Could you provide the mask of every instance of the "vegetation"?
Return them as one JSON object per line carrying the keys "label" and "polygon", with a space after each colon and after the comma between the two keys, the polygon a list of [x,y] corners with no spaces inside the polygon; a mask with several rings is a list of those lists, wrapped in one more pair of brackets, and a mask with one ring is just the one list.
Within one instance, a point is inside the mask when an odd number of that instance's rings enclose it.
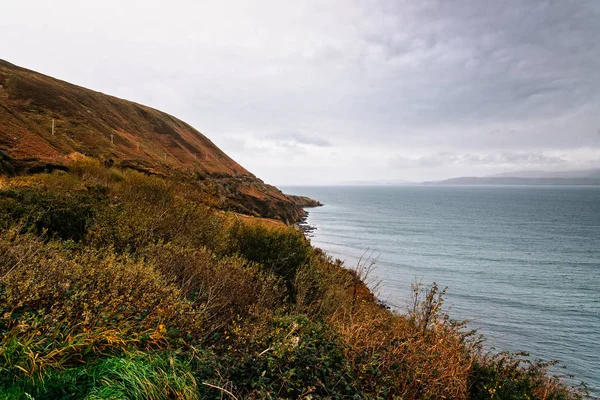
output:
{"label": "vegetation", "polygon": [[235,399],[339,399],[495,398],[502,399],[574,399],[586,397],[583,390],[570,387],[548,374],[548,364],[524,362],[518,355],[487,353],[477,337],[443,313],[443,292],[436,286],[414,286],[414,300],[406,316],[382,308],[365,284],[368,264],[351,271],[313,247],[298,230],[279,224],[265,225],[258,219],[245,218],[208,206],[215,201],[206,187],[196,182],[177,181],[102,166],[97,162],[84,158],[71,166],[70,170],[0,180],[0,399]]}

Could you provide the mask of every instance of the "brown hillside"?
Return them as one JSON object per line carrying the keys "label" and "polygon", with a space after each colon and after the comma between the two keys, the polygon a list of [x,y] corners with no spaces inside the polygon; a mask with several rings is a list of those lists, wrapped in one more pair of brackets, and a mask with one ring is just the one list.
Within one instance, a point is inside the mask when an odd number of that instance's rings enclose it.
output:
{"label": "brown hillside", "polygon": [[[229,157],[205,136],[186,123],[170,115],[152,108],[81,87],[0,60],[0,173],[14,174],[42,171],[68,167],[71,161],[85,155],[115,166],[136,169],[143,172],[162,175],[178,174],[196,178],[212,184],[221,203],[238,211],[253,215],[280,219],[289,223],[302,216],[301,206],[274,187],[265,184]],[[52,133],[52,120],[56,129]]]}
{"label": "brown hillside", "polygon": [[[139,168],[160,173],[174,168],[196,171],[208,174],[252,175],[230,158],[207,138],[189,125],[167,114],[151,108],[87,89],[15,66],[0,59],[0,148],[24,166],[28,163],[65,164],[74,152],[126,165],[134,165]],[[55,119],[55,134],[52,136],[52,123]]]}

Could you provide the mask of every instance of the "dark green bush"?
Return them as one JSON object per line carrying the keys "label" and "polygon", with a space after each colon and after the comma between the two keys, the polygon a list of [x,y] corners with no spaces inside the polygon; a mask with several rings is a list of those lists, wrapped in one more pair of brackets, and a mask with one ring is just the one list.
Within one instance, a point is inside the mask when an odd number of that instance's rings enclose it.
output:
{"label": "dark green bush", "polygon": [[474,400],[495,399],[508,400],[533,399],[554,400],[566,400],[574,398],[583,398],[587,396],[583,391],[578,394],[574,392],[573,388],[569,388],[558,378],[550,375],[547,370],[557,363],[553,362],[530,361],[525,353],[512,354],[505,352],[493,355],[487,355],[477,360],[472,367],[470,378],[470,398]]}
{"label": "dark green bush", "polygon": [[309,242],[302,233],[292,228],[270,229],[262,225],[252,225],[237,223],[232,229],[231,235],[233,248],[246,259],[262,264],[266,268],[285,280],[290,288],[298,271],[309,259],[312,253],[312,248]]}
{"label": "dark green bush", "polygon": [[11,225],[20,222],[24,231],[29,231],[65,240],[79,241],[84,238],[90,225],[92,224],[101,196],[85,192],[70,193],[66,192],[49,192],[28,188],[0,191],[0,220],[3,228],[7,228]]}

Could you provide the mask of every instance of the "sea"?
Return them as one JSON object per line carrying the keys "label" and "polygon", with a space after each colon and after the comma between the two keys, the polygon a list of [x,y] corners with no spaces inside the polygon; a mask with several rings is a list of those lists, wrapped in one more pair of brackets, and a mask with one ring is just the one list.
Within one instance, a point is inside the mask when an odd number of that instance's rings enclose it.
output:
{"label": "sea", "polygon": [[565,369],[555,370],[573,384],[584,380],[596,398],[600,384],[600,187],[562,186],[415,186],[372,186],[282,187],[286,193],[308,196],[324,203],[323,207],[309,209],[308,224],[316,228],[309,236],[313,245],[342,260],[351,268],[359,263],[376,261],[370,282],[381,282],[377,294],[380,299],[399,311],[404,311],[411,294],[411,283],[420,282],[425,285],[435,282],[442,288],[447,287],[446,309],[452,319],[469,321],[469,326],[485,336],[491,351],[528,352],[532,360],[558,360]]}

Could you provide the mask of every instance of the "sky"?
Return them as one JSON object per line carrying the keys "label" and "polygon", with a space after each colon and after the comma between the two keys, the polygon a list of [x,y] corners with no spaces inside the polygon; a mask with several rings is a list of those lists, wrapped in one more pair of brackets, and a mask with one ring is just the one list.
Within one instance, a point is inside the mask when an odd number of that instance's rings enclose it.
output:
{"label": "sky", "polygon": [[563,170],[600,168],[600,1],[596,0],[451,0],[229,1],[135,1],[44,1],[5,1],[0,12],[0,59],[86,87],[161,109],[193,125],[243,166],[268,183],[280,185],[334,184],[352,181],[397,180],[419,181],[464,176],[480,176],[516,170]]}

